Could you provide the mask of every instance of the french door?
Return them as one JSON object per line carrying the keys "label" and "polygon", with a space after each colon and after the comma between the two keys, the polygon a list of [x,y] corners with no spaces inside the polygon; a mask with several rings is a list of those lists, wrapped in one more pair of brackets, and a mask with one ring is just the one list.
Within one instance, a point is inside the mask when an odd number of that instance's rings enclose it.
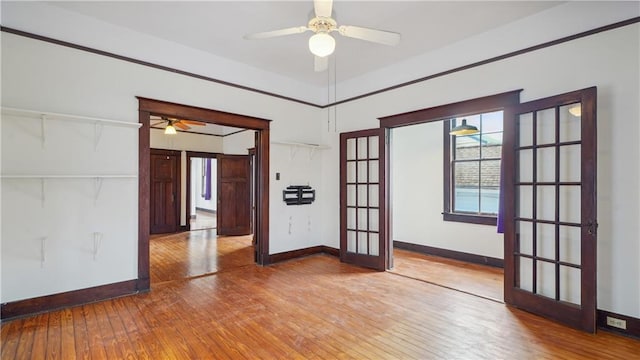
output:
{"label": "french door", "polygon": [[341,220],[340,249],[340,255],[341,261],[382,271],[388,269],[391,248],[388,239],[386,212],[385,164],[387,159],[385,129],[378,128],[340,134],[340,162],[341,166],[340,179],[340,216]]}
{"label": "french door", "polygon": [[520,104],[506,109],[504,134],[505,198],[505,302],[509,304],[589,332],[595,332],[596,324],[596,87]]}

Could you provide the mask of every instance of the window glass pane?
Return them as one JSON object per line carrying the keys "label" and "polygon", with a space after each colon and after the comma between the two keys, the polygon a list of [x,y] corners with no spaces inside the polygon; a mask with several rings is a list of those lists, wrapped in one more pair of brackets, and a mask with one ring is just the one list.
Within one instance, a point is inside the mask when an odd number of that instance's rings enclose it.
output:
{"label": "window glass pane", "polygon": [[455,150],[455,160],[478,159],[480,156],[480,135],[468,135],[466,136],[454,136]]}
{"label": "window glass pane", "polygon": [[367,209],[365,208],[358,208],[357,216],[358,230],[364,230],[364,231],[368,230],[368,218]]}
{"label": "window glass pane", "polygon": [[555,221],[555,186],[536,186],[537,194],[537,219],[551,221]]}
{"label": "window glass pane", "polygon": [[579,182],[581,179],[581,144],[575,145],[567,145],[559,147],[560,155],[560,182]]}
{"label": "window glass pane", "polygon": [[379,200],[378,202],[379,194],[379,185],[370,185],[368,186],[369,192],[369,206],[372,207],[378,207],[379,205]]}
{"label": "window glass pane", "polygon": [[379,254],[379,237],[377,233],[369,233],[369,254],[373,256],[378,256]]}
{"label": "window glass pane", "polygon": [[356,228],[356,209],[354,208],[347,208],[347,229],[350,229],[355,230]]}
{"label": "window glass pane", "polygon": [[480,212],[485,213],[497,214],[498,210],[499,189],[500,181],[500,160],[489,160],[480,162],[481,185],[480,194]]}
{"label": "window glass pane", "polygon": [[531,146],[533,143],[533,117],[532,113],[527,113],[519,115],[518,124],[519,141],[518,144],[520,146]]}
{"label": "window glass pane", "polygon": [[367,165],[368,167],[367,161],[358,161],[357,164],[357,179],[358,183],[366,183],[368,180],[368,170]]}
{"label": "window glass pane", "polygon": [[354,160],[356,157],[356,139],[354,138],[350,138],[346,140],[347,160]]}
{"label": "window glass pane", "polygon": [[536,238],[537,238],[536,242],[537,256],[542,257],[546,259],[550,259],[555,260],[555,225],[550,224],[538,223],[537,226]]}
{"label": "window glass pane", "polygon": [[482,134],[482,152],[481,156],[483,159],[488,158],[500,159],[502,154],[502,133],[493,133],[491,134]]}
{"label": "window glass pane", "polygon": [[533,209],[533,186],[522,186],[517,186],[516,191],[516,199],[517,203],[516,210],[516,217],[528,219],[532,219]]}
{"label": "window glass pane", "polygon": [[538,145],[545,144],[555,143],[556,138],[555,135],[555,108],[551,108],[536,112],[537,143]]}
{"label": "window glass pane", "polygon": [[376,209],[369,209],[369,230],[372,231],[379,231],[379,211]]}
{"label": "window glass pane", "polygon": [[482,114],[482,118],[481,129],[482,133],[499,132],[503,132],[503,111],[495,111],[497,112],[486,113]]}
{"label": "window glass pane", "polygon": [[536,293],[550,298],[555,298],[555,265],[552,263],[541,261],[536,261],[537,273],[537,289]]}
{"label": "window glass pane", "polygon": [[516,236],[517,242],[516,247],[516,251],[527,255],[533,255],[533,224],[530,222],[516,221]]}
{"label": "window glass pane", "polygon": [[454,202],[455,206],[454,211],[469,212],[479,212],[479,162],[460,162],[455,163],[454,188]]}
{"label": "window glass pane", "polygon": [[378,160],[372,160],[368,162],[369,164],[369,182],[373,183],[377,183],[379,180],[379,165]]}
{"label": "window glass pane", "polygon": [[559,228],[559,259],[561,261],[577,265],[581,264],[581,227],[564,226],[560,225]]}
{"label": "window glass pane", "polygon": [[356,185],[347,185],[347,206],[356,206]]}
{"label": "window glass pane", "polygon": [[580,290],[581,286],[581,273],[580,269],[564,266],[560,266],[559,284],[560,292],[560,300],[579,305],[581,304],[581,294]]}
{"label": "window glass pane", "polygon": [[522,257],[516,257],[517,261],[518,261],[519,265],[516,269],[518,270],[519,288],[526,291],[533,292],[533,263],[531,259]]}
{"label": "window glass pane", "polygon": [[560,186],[559,195],[560,200],[559,209],[560,213],[559,216],[559,220],[563,222],[576,223],[581,223],[581,186]]}
{"label": "window glass pane", "polygon": [[533,149],[527,149],[518,151],[517,152],[518,172],[516,175],[517,181],[522,182],[533,182]]}
{"label": "window glass pane", "polygon": [[355,183],[356,181],[356,163],[352,161],[348,161],[346,164],[347,170],[347,177],[346,181],[349,183]]}
{"label": "window glass pane", "polygon": [[369,137],[369,158],[378,158],[379,156],[378,152],[379,144],[379,139],[378,135],[373,137]]}
{"label": "window glass pane", "polygon": [[368,233],[364,232],[358,232],[358,249],[357,253],[360,254],[368,254]]}
{"label": "window glass pane", "polygon": [[581,103],[577,103],[575,104],[565,105],[560,108],[559,116],[560,138],[560,142],[576,141],[581,139]]}
{"label": "window glass pane", "polygon": [[357,252],[356,251],[356,237],[357,233],[354,231],[347,231],[347,251],[353,253]]}
{"label": "window glass pane", "polygon": [[536,177],[538,182],[555,182],[555,147],[546,147],[544,148],[537,148],[537,172]]}
{"label": "window glass pane", "polygon": [[368,186],[366,185],[358,185],[357,188],[357,206],[362,207],[366,207],[368,204]]}
{"label": "window glass pane", "polygon": [[357,141],[357,155],[358,159],[366,159],[368,154],[368,141],[367,143],[368,137],[363,137],[365,138],[358,138]]}

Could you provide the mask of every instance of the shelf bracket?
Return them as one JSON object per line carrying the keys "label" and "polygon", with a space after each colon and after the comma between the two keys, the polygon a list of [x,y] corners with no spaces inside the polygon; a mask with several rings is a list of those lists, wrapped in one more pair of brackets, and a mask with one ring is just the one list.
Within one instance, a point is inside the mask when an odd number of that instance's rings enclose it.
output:
{"label": "shelf bracket", "polygon": [[41,199],[41,205],[43,209],[45,205],[45,196],[46,192],[45,185],[45,178],[43,177],[41,178],[40,179],[41,191],[40,195]]}
{"label": "shelf bracket", "polygon": [[46,246],[45,248],[47,238],[48,237],[44,236],[39,240],[41,240],[40,249],[40,256],[41,268],[45,267],[44,266],[45,260]]}
{"label": "shelf bracket", "polygon": [[97,260],[97,256],[99,249],[101,246],[102,239],[103,235],[101,232],[94,232],[93,235],[93,261]]}
{"label": "shelf bracket", "polygon": [[46,137],[46,133],[45,124],[47,117],[45,114],[41,115],[41,143],[42,149],[45,149]]}
{"label": "shelf bracket", "polygon": [[103,183],[103,178],[101,177],[97,177],[95,178],[94,187],[94,207],[97,203],[97,201],[99,197]]}
{"label": "shelf bracket", "polygon": [[103,123],[99,122],[95,122],[94,125],[94,151],[97,151],[97,149],[101,139],[104,126]]}

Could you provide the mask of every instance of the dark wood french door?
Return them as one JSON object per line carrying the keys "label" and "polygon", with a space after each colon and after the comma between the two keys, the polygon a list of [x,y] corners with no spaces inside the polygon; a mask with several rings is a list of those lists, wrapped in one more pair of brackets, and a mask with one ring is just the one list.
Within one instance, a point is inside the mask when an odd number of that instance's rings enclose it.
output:
{"label": "dark wood french door", "polygon": [[390,253],[391,249],[389,245],[386,218],[386,208],[385,165],[387,157],[386,134],[385,129],[380,128],[340,134],[340,229],[340,255],[341,261],[382,271],[386,270],[389,266]]}
{"label": "dark wood french door", "polygon": [[151,162],[150,171],[151,184],[150,199],[150,234],[177,232],[179,226],[179,186],[180,176],[179,172],[180,166],[180,152],[168,150],[151,149],[150,158]]}
{"label": "dark wood french door", "polygon": [[596,234],[597,230],[596,207],[596,87],[520,104],[505,111],[504,147],[505,184],[505,302],[509,304],[589,332],[596,332]]}
{"label": "dark wood french door", "polygon": [[247,235],[251,233],[251,176],[250,157],[247,155],[217,155],[217,162],[218,166],[217,177],[218,184],[217,189],[218,193],[217,202],[217,235]]}

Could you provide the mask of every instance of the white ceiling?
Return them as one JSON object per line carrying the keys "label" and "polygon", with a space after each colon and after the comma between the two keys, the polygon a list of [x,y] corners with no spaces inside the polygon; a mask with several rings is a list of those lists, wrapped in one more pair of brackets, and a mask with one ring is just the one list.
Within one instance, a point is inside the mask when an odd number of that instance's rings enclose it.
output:
{"label": "white ceiling", "polygon": [[[306,45],[311,33],[307,33],[262,40],[243,40],[244,34],[305,25],[312,13],[313,3],[309,1],[221,1],[171,2],[167,1],[49,2],[55,6],[144,34],[183,45],[315,86],[326,86],[329,72],[317,73],[313,71],[313,58]],[[354,25],[398,32],[403,35],[400,45],[393,47],[342,37],[336,33],[335,69],[333,82],[341,82],[397,63],[521,19],[559,4],[561,2],[533,1],[339,1],[334,2],[334,17],[340,25]]]}

